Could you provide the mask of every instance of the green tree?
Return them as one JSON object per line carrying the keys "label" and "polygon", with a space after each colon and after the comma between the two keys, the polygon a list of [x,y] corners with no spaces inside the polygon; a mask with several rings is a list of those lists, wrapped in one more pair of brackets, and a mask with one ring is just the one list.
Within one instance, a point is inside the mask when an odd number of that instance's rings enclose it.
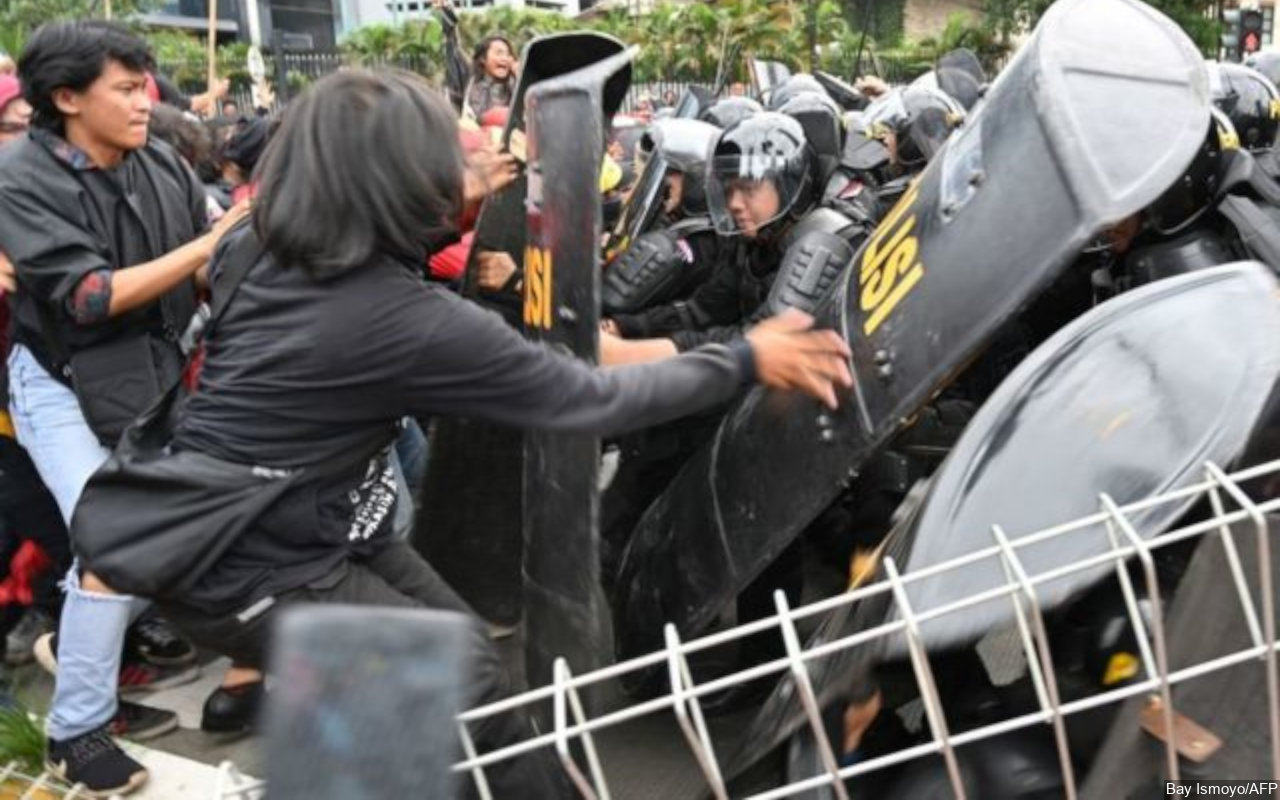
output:
{"label": "green tree", "polygon": [[[1215,15],[1219,4],[1211,0],[1146,0],[1148,4],[1161,11],[1182,27],[1206,56],[1213,57],[1218,53],[1221,24]],[[1012,35],[1031,29],[1054,0],[986,0],[984,11],[988,23],[1007,41]]]}
{"label": "green tree", "polygon": [[[0,42],[6,50],[16,56],[28,36],[47,21],[103,17],[105,10],[101,0],[0,0],[0,29],[3,33]],[[112,0],[112,15],[117,19],[126,20],[153,7],[156,0]]]}

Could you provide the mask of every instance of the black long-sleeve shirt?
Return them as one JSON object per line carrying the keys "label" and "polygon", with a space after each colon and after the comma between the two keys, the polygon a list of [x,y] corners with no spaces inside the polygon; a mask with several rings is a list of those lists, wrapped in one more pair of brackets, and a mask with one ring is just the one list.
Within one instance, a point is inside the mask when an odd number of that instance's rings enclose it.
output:
{"label": "black long-sleeve shirt", "polygon": [[[373,452],[390,439],[394,422],[402,417],[452,414],[529,427],[610,434],[650,426],[728,400],[752,372],[751,349],[744,343],[706,348],[658,363],[599,369],[524,339],[496,315],[418,278],[416,266],[386,261],[357,268],[327,282],[317,282],[299,268],[282,268],[264,255],[245,278],[209,340],[198,392],[189,400],[173,444],[237,462],[279,468],[321,465],[349,452]],[[200,582],[189,603],[221,614],[325,576],[349,557],[376,550],[387,540],[395,495],[383,458],[292,493],[264,516]]]}

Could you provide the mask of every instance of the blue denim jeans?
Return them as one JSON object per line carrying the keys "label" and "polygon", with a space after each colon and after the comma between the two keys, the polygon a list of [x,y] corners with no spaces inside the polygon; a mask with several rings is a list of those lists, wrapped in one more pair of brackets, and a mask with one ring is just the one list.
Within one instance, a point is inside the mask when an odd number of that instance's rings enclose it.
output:
{"label": "blue denim jeans", "polygon": [[[116,712],[116,690],[125,633],[130,620],[147,607],[145,602],[128,596],[92,593],[81,590],[77,566],[73,565],[65,585],[67,594],[58,635],[58,673],[48,720],[48,736],[62,741],[90,731],[109,722]],[[9,356],[10,408],[19,443],[26,449],[69,526],[74,508],[89,478],[110,455],[89,429],[74,393],[46,372],[27,349],[17,344]]]}

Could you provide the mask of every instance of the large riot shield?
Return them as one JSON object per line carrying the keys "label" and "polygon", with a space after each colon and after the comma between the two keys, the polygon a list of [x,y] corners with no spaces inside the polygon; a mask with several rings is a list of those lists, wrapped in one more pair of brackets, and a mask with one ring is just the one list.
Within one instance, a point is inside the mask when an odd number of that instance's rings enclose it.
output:
{"label": "large riot shield", "polygon": [[[993,86],[986,100],[882,222],[815,314],[818,324],[844,333],[853,349],[854,386],[834,413],[801,395],[755,389],[731,410],[710,445],[696,455],[639,522],[621,569],[615,612],[620,654],[630,657],[662,646],[662,624],[672,621],[685,636],[699,632],[840,493],[871,455],[907,426],[926,403],[948,385],[1004,324],[1058,273],[1099,230],[1144,208],[1181,174],[1202,142],[1209,120],[1205,70],[1199,52],[1176,25],[1138,0],[1064,0],[1051,6],[1032,37]],[[1116,95],[1126,102],[1101,104],[1096,99]]]}
{"label": "large riot shield", "polygon": [[[537,85],[528,94],[529,156],[525,287],[523,321],[528,337],[566,350],[593,364],[598,360],[600,289],[599,245],[603,210],[599,201],[599,172],[605,146],[605,128],[627,93],[634,51],[623,52],[585,69]],[[596,435],[531,430],[525,437],[524,496],[524,570],[527,678],[534,686],[553,682],[552,662],[562,656],[576,672],[599,667],[609,656],[611,637],[608,611],[599,580],[598,493],[600,441]]]}
{"label": "large riot shield", "polygon": [[647,160],[628,197],[617,222],[605,243],[605,257],[610,263],[627,250],[638,237],[652,227],[662,208],[665,199],[664,182],[668,166],[660,154],[655,154]]}
{"label": "large riot shield", "polygon": [[[906,575],[995,546],[992,525],[999,525],[1011,541],[1096,511],[1103,492],[1120,505],[1179,489],[1200,479],[1205,461],[1229,466],[1245,449],[1280,376],[1280,355],[1273,347],[1280,330],[1276,279],[1262,264],[1248,263],[1210,269],[1152,284],[1100,305],[1056,334],[1021,363],[980,410],[932,480],[927,497],[906,524],[895,527],[884,547]],[[914,614],[922,616],[1004,585],[1007,578],[1003,561],[996,556],[910,582],[905,592]],[[821,703],[853,690],[876,660],[904,655],[905,639],[896,637],[811,662],[809,675]],[[933,651],[970,641],[1013,619],[1013,605],[1003,598],[921,622],[922,643]],[[1018,558],[1026,575],[1040,576],[1061,565],[1082,562],[1111,548],[1106,523],[1070,535],[1016,546]],[[805,718],[789,677],[782,682],[759,714],[734,765],[744,767],[784,740]],[[826,618],[810,646],[833,641],[897,618],[885,596]],[[1038,602],[1047,610],[1077,594],[1112,568],[1105,565],[1036,586]],[[1127,515],[1136,534],[1149,539],[1184,514],[1192,498]]]}
{"label": "large riot shield", "polygon": [[[522,590],[521,584],[523,436],[520,431],[484,422],[464,419],[441,419],[433,426],[427,470],[422,491],[422,510],[414,537],[416,547],[483,618],[503,626],[513,626],[520,621]],[[519,78],[503,142],[516,142],[515,151],[523,153],[524,97],[530,86],[620,53],[624,45],[610,37],[592,33],[567,33],[534,38],[523,51]],[[475,254],[481,250],[506,251],[518,265],[524,256],[526,177],[522,174],[515,182],[486,201],[477,223],[475,241],[464,282],[464,294],[479,301],[489,300],[475,286]],[[519,308],[507,303],[508,320],[517,325]]]}

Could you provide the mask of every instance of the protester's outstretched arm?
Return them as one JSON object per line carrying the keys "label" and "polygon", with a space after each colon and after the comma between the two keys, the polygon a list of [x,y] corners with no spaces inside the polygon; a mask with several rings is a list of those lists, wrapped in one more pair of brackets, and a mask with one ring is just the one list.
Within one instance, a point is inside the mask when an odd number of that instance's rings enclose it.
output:
{"label": "protester's outstretched arm", "polygon": [[632,340],[623,339],[603,329],[600,338],[600,360],[604,366],[618,366],[630,364],[649,363],[671,357],[679,354],[673,340],[663,338]]}
{"label": "protester's outstretched arm", "polygon": [[[835,406],[835,394],[829,392],[829,387],[815,380],[813,364],[803,359],[787,358],[774,358],[769,345],[778,342],[785,344],[785,339],[777,339],[792,334],[803,334],[812,327],[812,319],[799,311],[788,311],[774,317],[766,318],[751,326],[744,326],[740,329],[720,328],[714,331],[724,333],[735,331],[732,337],[708,341],[703,344],[720,344],[744,337],[756,351],[757,379],[763,384],[777,388],[801,390],[820,398],[829,406]],[[695,348],[680,347],[673,339],[623,340],[602,330],[600,342],[600,362],[605,365],[620,365],[650,363],[672,357]],[[762,350],[765,354],[763,359],[759,356]]]}
{"label": "protester's outstretched arm", "polygon": [[715,345],[649,363],[597,368],[525,339],[494,315],[460,298],[442,297],[430,327],[423,327],[418,360],[405,375],[406,406],[415,413],[455,414],[526,427],[613,434],[646,427],[703,410],[730,399],[743,385],[758,381],[777,388],[802,390],[834,407],[839,386],[851,385],[848,346],[832,331],[811,331],[812,319],[795,311],[756,327],[747,338],[728,345]]}

